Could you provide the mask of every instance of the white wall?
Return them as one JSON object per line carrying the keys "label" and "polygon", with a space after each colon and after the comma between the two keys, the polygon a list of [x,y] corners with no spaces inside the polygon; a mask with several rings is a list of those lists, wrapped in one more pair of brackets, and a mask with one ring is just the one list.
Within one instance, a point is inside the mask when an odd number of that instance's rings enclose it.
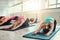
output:
{"label": "white wall", "polygon": [[58,9],[49,9],[41,10],[40,12],[42,19],[44,19],[51,16],[52,17],[53,17],[58,21],[56,22],[60,23],[60,8],[56,8]]}
{"label": "white wall", "polygon": [[0,0],[0,16],[8,14],[4,12],[7,10],[5,10],[8,6],[8,0]]}
{"label": "white wall", "polygon": [[[9,0],[8,3],[7,7],[5,9],[1,10],[0,15],[9,16],[18,15],[22,15],[21,8],[22,10],[21,5],[20,3],[20,5],[16,5],[17,4],[21,2],[21,0]],[[15,4],[16,6],[14,6]]]}
{"label": "white wall", "polygon": [[[12,15],[19,15],[20,14],[20,15],[27,14],[28,13],[29,14],[29,11],[31,13],[31,12],[34,13],[35,12],[37,13],[36,11],[40,10],[41,9],[45,7],[44,2],[43,0],[41,1],[41,0],[38,0],[38,1],[37,0],[22,0],[26,2],[23,2],[23,4],[16,5],[17,4],[21,2],[21,0],[14,0],[13,1],[12,0],[9,2],[8,13]],[[23,5],[23,8],[22,8],[22,5]],[[15,4],[16,6],[14,6]],[[43,1],[43,2],[42,1]],[[31,3],[32,3],[32,4]],[[23,11],[23,12],[22,12]],[[25,13],[24,13],[25,12]],[[27,12],[27,13],[26,13]]]}

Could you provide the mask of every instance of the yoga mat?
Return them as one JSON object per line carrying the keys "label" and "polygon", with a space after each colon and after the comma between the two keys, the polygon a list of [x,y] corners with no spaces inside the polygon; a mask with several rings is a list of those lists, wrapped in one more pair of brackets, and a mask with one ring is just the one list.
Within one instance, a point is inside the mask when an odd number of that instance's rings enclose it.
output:
{"label": "yoga mat", "polygon": [[14,31],[22,29],[29,27],[34,27],[36,25],[26,25],[24,26],[23,24],[23,26],[16,29],[15,30],[11,30],[11,28],[8,29],[4,28],[0,29],[0,30],[9,31]]}
{"label": "yoga mat", "polygon": [[11,25],[11,23],[12,25],[11,20],[9,20],[7,21],[1,25],[0,26],[2,26]]}
{"label": "yoga mat", "polygon": [[54,32],[50,35],[49,36],[45,36],[42,34],[37,34],[35,35],[31,33],[33,32],[23,35],[23,37],[28,38],[37,39],[48,40],[52,38],[59,30],[59,28],[56,28]]}
{"label": "yoga mat", "polygon": [[0,26],[2,26],[11,25],[13,23],[5,23],[1,25]]}

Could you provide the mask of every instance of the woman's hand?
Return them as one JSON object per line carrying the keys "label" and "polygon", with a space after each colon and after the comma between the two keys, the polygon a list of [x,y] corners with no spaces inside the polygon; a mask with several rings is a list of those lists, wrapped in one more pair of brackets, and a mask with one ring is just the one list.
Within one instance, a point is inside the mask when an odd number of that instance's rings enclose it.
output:
{"label": "woman's hand", "polygon": [[32,32],[32,34],[37,34],[37,32]]}
{"label": "woman's hand", "polygon": [[36,31],[31,34],[36,34],[41,33]]}
{"label": "woman's hand", "polygon": [[51,34],[47,33],[43,35],[48,36]]}

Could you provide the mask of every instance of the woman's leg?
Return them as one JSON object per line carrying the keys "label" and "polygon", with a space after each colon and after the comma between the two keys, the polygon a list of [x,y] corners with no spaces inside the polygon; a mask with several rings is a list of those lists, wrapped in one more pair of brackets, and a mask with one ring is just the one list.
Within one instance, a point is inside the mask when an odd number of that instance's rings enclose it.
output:
{"label": "woman's leg", "polygon": [[15,30],[17,28],[19,27],[17,26],[21,24],[21,21],[19,20],[16,22],[15,22],[11,29],[11,30]]}
{"label": "woman's leg", "polygon": [[35,34],[40,33],[40,31],[45,25],[43,22],[38,29],[34,32],[32,33]]}
{"label": "woman's leg", "polygon": [[13,25],[7,28],[2,28],[5,29],[9,29],[14,30],[19,27],[17,26],[20,25],[21,21],[19,20],[20,21],[15,21],[14,24],[11,24]]}
{"label": "woman's leg", "polygon": [[17,22],[16,24],[12,26],[11,30],[15,30],[16,28],[19,24]]}
{"label": "woman's leg", "polygon": [[11,29],[17,26],[19,24],[16,22],[15,21],[12,25],[6,28],[5,27],[1,29],[0,30],[2,30],[5,29],[3,30],[7,29]]}

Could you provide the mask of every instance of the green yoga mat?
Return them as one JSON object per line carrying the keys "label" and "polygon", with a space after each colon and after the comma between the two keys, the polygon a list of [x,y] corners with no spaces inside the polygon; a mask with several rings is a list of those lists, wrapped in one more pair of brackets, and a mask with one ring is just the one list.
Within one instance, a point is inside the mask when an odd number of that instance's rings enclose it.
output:
{"label": "green yoga mat", "polygon": [[25,35],[23,37],[27,38],[38,39],[48,40],[52,38],[59,30],[59,28],[55,28],[57,29],[49,36],[45,36],[41,34],[39,34],[33,35],[32,32]]}

